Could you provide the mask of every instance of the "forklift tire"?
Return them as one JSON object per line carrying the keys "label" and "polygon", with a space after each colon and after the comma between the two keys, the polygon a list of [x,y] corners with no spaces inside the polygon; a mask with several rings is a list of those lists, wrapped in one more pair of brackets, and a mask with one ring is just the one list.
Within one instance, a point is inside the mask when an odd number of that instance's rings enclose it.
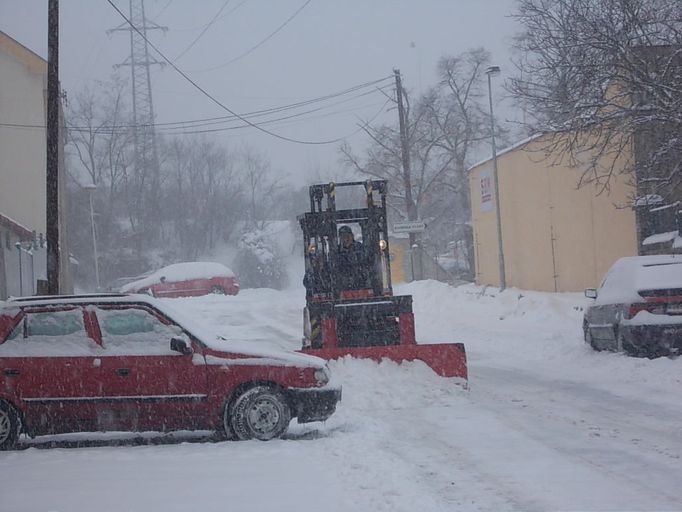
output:
{"label": "forklift tire", "polygon": [[265,441],[282,436],[287,429],[291,419],[291,410],[283,393],[276,388],[268,386],[256,386],[247,390],[237,398],[233,405],[225,415],[225,422],[229,422],[229,426],[239,440],[257,439]]}

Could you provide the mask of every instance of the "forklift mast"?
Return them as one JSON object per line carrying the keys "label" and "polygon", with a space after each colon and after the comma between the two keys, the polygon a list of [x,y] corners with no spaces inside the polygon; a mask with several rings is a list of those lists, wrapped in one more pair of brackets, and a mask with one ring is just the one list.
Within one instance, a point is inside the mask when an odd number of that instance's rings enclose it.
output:
{"label": "forklift mast", "polygon": [[[360,235],[364,249],[366,268],[362,269],[368,276],[368,288],[363,296],[376,297],[392,295],[386,208],[387,180],[368,180],[364,181],[310,185],[309,189],[310,211],[297,217],[303,232],[305,265],[306,275],[320,277],[313,295],[322,298],[337,300],[343,298],[347,291],[343,289],[339,265],[339,246],[338,229],[343,225],[353,226]],[[351,193],[364,187],[365,207],[346,209],[337,209],[337,190],[347,187]],[[327,276],[318,276],[325,272]]]}

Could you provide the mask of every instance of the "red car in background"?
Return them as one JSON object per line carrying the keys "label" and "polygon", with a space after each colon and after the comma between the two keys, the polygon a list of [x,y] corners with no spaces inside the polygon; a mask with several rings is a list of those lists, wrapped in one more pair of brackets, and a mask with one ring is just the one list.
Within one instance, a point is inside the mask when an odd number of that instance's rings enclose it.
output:
{"label": "red car in background", "polygon": [[239,285],[236,277],[232,270],[222,264],[211,262],[186,262],[173,264],[162,268],[141,279],[129,283],[121,287],[120,291],[124,293],[145,293],[158,297],[166,297],[171,298],[206,295],[211,293],[218,294],[236,295],[239,291]]}
{"label": "red car in background", "polygon": [[229,438],[267,440],[282,436],[294,417],[301,423],[326,420],[332,415],[341,396],[341,387],[330,382],[330,374],[324,360],[303,354],[258,346],[248,342],[224,339],[154,298],[141,295],[103,294],[99,295],[37,297],[17,299],[0,304],[0,451],[14,448],[22,431],[30,436],[73,432],[126,431],[214,430]]}

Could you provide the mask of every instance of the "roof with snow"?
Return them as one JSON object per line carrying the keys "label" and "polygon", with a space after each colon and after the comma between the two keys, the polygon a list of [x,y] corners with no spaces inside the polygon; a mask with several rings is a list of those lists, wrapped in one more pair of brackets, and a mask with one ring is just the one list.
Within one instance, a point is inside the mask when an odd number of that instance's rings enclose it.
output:
{"label": "roof with snow", "polygon": [[17,236],[22,240],[33,240],[33,232],[26,227],[14,220],[7,216],[0,213],[0,227],[4,227]]}
{"label": "roof with snow", "polygon": [[[498,158],[503,155],[510,152],[520,148],[544,135],[544,133],[538,133],[520,141],[508,147],[498,151],[496,151],[496,157]],[[467,172],[471,172],[475,168],[480,166],[492,160],[492,154],[491,157],[487,158],[476,163],[470,166],[467,170]]]}

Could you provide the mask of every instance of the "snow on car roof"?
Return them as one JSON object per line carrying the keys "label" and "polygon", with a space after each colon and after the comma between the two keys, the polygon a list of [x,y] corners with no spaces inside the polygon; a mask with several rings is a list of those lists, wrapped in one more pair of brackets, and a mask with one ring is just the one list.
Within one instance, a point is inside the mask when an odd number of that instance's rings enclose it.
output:
{"label": "snow on car roof", "polygon": [[647,256],[625,257],[617,260],[607,273],[594,305],[627,303],[641,301],[642,297],[638,292],[645,290],[653,290],[677,288],[682,288],[682,255],[653,255]]}
{"label": "snow on car roof", "polygon": [[258,357],[262,357],[281,361],[281,365],[289,365],[320,368],[325,367],[326,361],[318,357],[272,347],[264,347],[247,341],[223,339],[214,332],[201,326],[192,318],[171,306],[167,300],[156,300],[150,297],[150,301],[156,307],[179,325],[194,335],[209,348],[219,351],[236,353]]}
{"label": "snow on car roof", "polygon": [[219,263],[211,262],[184,262],[169,265],[158,270],[143,279],[131,282],[121,287],[122,292],[138,289],[160,283],[162,277],[171,282],[176,281],[217,277],[234,277],[235,275],[231,269]]}
{"label": "snow on car roof", "polygon": [[322,368],[327,363],[323,359],[305,354],[272,347],[265,347],[240,340],[229,340],[221,338],[213,331],[204,327],[200,323],[171,306],[166,300],[160,300],[145,294],[84,294],[82,295],[45,296],[24,297],[0,303],[0,315],[9,312],[12,316],[18,307],[27,306],[52,306],[90,304],[94,305],[111,304],[146,304],[158,310],[194,336],[210,349],[255,357],[267,358],[270,366],[275,361],[282,366],[292,366]]}

